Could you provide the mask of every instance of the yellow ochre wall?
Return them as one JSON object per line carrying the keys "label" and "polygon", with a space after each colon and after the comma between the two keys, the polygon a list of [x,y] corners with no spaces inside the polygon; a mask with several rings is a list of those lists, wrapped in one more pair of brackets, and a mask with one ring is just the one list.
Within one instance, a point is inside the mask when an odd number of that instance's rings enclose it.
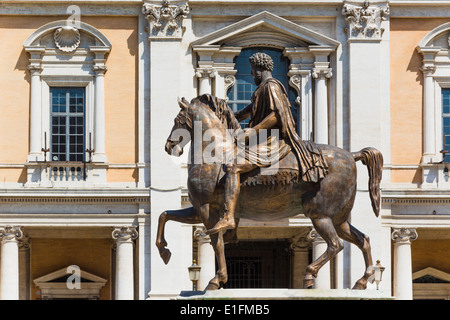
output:
{"label": "yellow ochre wall", "polygon": [[[421,162],[423,134],[422,125],[423,75],[419,68],[422,66],[422,56],[417,52],[416,48],[419,43],[431,30],[444,23],[448,22],[448,19],[404,18],[390,18],[390,89],[391,101],[390,105],[391,111],[391,163],[399,165],[417,165]],[[392,169],[391,174],[391,183],[419,183],[421,179],[420,169],[402,169],[398,170]]]}
{"label": "yellow ochre wall", "polygon": [[[81,16],[81,20],[99,29],[112,42],[112,49],[107,59],[106,63],[108,70],[105,76],[106,148],[108,162],[114,164],[133,164],[137,162],[137,63],[138,59],[137,50],[138,46],[137,17],[95,17]],[[29,55],[23,50],[23,42],[33,31],[47,23],[63,19],[59,16],[2,16],[0,20],[0,36],[1,42],[0,59],[2,66],[0,74],[0,110],[2,115],[0,119],[0,164],[23,164],[26,160],[29,148],[30,73],[26,69],[29,63]],[[108,182],[131,182],[136,181],[137,175],[134,169],[108,169]],[[26,182],[26,169],[18,168],[1,168],[0,173],[0,182]]]}

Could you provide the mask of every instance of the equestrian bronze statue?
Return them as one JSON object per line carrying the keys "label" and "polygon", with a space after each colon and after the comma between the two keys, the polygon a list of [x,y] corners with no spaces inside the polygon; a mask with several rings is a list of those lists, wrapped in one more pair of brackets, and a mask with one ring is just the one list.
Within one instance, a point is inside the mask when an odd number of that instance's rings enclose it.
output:
{"label": "equestrian bronze statue", "polygon": [[[216,275],[204,290],[218,289],[228,281],[224,245],[227,240],[236,236],[236,229],[240,218],[271,221],[303,214],[310,218],[315,231],[327,242],[327,250],[307,267],[303,283],[304,288],[311,288],[320,268],[344,248],[342,239],[352,243],[361,248],[367,269],[364,274],[354,285],[353,289],[365,289],[370,277],[374,274],[369,238],[355,228],[348,222],[356,193],[356,161],[360,160],[367,166],[369,175],[369,194],[375,216],[379,215],[380,189],[383,161],[381,153],[373,148],[365,148],[358,152],[349,152],[334,146],[317,144],[310,141],[302,141],[297,134],[288,99],[283,85],[271,76],[273,64],[269,56],[259,53],[250,58],[253,78],[258,87],[252,97],[251,104],[235,115],[224,100],[207,94],[192,99],[191,103],[184,99],[179,100],[180,111],[165,146],[166,151],[171,155],[180,155],[186,143],[191,142],[189,158],[187,187],[192,207],[178,210],[167,210],[160,215],[156,245],[163,260],[167,265],[171,255],[164,237],[164,229],[166,222],[171,220],[183,223],[193,224],[204,223],[216,255],[218,266]],[[250,117],[249,128],[241,129],[240,120]]]}

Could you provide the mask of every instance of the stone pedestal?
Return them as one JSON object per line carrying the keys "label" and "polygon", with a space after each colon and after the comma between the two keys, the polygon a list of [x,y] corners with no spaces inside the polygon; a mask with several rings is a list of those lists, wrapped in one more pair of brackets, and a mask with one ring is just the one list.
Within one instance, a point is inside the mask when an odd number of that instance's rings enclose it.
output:
{"label": "stone pedestal", "polygon": [[182,291],[179,297],[175,298],[178,300],[392,300],[393,298],[385,292],[380,290],[361,290],[339,289],[330,289],[326,290],[314,289],[222,289],[220,290],[208,291],[204,292],[198,291]]}

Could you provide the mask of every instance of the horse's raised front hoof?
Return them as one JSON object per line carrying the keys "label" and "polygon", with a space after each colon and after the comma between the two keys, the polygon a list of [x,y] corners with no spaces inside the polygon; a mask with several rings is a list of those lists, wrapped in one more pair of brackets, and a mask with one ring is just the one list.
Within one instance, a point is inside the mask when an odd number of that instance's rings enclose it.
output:
{"label": "horse's raised front hoof", "polygon": [[161,257],[165,264],[167,265],[171,257],[171,253],[169,249],[165,248],[159,250],[160,254]]}
{"label": "horse's raised front hoof", "polygon": [[367,287],[366,282],[368,281],[364,280],[360,280],[362,279],[358,280],[355,284],[352,289],[355,290],[365,290]]}

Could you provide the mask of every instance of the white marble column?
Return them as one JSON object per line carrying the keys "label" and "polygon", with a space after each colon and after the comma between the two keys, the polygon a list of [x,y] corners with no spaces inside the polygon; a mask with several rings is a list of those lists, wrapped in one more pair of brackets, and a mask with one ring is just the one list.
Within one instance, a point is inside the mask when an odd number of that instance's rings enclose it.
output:
{"label": "white marble column", "polygon": [[423,162],[428,162],[431,160],[438,161],[438,159],[435,159],[437,149],[435,147],[436,143],[435,128],[435,114],[434,95],[433,74],[435,70],[435,66],[425,66],[420,69],[423,73],[424,78],[423,93],[423,130],[424,134],[423,147],[424,148],[423,155]]}
{"label": "white marble column", "polygon": [[36,161],[40,160],[41,150],[41,137],[42,131],[41,120],[41,82],[40,75],[42,71],[42,67],[36,64],[32,64],[28,66],[28,70],[30,70],[31,75],[31,79],[30,83],[31,85],[30,108],[30,147],[29,152],[28,161]]}
{"label": "white marble column", "polygon": [[93,161],[98,162],[106,162],[105,139],[105,88],[104,79],[107,68],[105,65],[97,65],[93,67],[93,69],[96,75],[95,80],[95,96],[94,119],[94,148]]}
{"label": "white marble column", "polygon": [[23,234],[20,227],[14,226],[7,226],[0,229],[1,244],[0,287],[1,285],[0,296],[1,300],[19,300],[19,250],[18,241],[22,238]]}
{"label": "white marble column", "polygon": [[[313,256],[313,262],[319,258],[327,249],[327,244],[319,234],[313,229],[309,234],[308,237],[312,242]],[[330,264],[328,261],[319,271],[317,277],[314,281],[314,289],[330,289],[331,282],[330,273]]]}
{"label": "white marble column", "polygon": [[330,68],[314,68],[312,75],[315,80],[315,107],[314,130],[314,139],[315,143],[324,144],[328,144],[329,139],[328,138],[329,116],[328,115],[328,98],[327,79],[331,78],[332,73]]}
{"label": "white marble column", "polygon": [[413,228],[395,228],[392,233],[392,239],[394,243],[394,295],[397,300],[412,300],[413,296],[412,271],[411,252],[411,241],[417,239],[417,231]]}
{"label": "white marble column", "polygon": [[303,233],[291,239],[290,248],[293,260],[292,263],[292,288],[297,289],[303,288],[303,280],[307,267],[309,263],[309,254],[310,242],[307,237],[307,233]]}
{"label": "white marble column", "polygon": [[116,263],[115,294],[116,300],[134,300],[134,240],[138,238],[138,233],[135,227],[121,227],[119,228],[115,228],[112,233],[112,237],[115,241],[116,245]]}
{"label": "white marble column", "polygon": [[198,93],[199,95],[208,94],[213,94],[212,89],[212,82],[216,75],[216,73],[214,69],[202,69],[198,68],[196,72],[196,78],[197,76],[199,82],[198,85],[199,86]]}
{"label": "white marble column", "polygon": [[208,284],[210,280],[214,277],[216,272],[215,267],[215,254],[210,242],[210,236],[203,236],[207,228],[203,227],[196,227],[196,230],[194,232],[194,236],[197,241],[198,247],[198,259],[197,263],[201,268],[200,274],[200,278],[198,282],[198,290],[204,290]]}

